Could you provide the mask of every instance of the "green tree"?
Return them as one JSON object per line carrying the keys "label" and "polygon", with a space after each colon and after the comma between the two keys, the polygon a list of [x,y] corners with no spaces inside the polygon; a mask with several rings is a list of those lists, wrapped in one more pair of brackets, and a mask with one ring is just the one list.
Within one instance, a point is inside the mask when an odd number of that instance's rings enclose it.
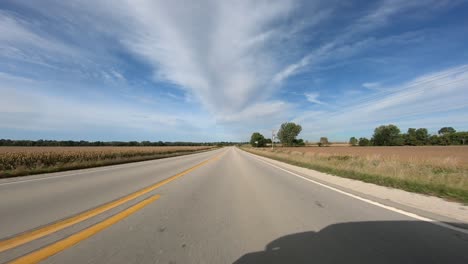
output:
{"label": "green tree", "polygon": [[261,134],[258,132],[254,132],[251,136],[250,144],[254,147],[264,147],[266,142],[265,137]]}
{"label": "green tree", "polygon": [[440,135],[444,135],[454,133],[457,131],[452,127],[444,127],[442,128],[438,131],[439,136]]}
{"label": "green tree", "polygon": [[135,141],[130,141],[129,144],[129,146],[138,146],[139,144],[139,142]]}
{"label": "green tree", "polygon": [[400,133],[400,129],[396,126],[391,124],[389,125],[385,125],[377,127],[374,131],[374,134],[372,139],[374,143],[374,145],[379,146],[394,146],[403,145],[404,141],[402,136]]}
{"label": "green tree", "polygon": [[362,137],[360,138],[359,139],[359,146],[369,146],[370,144],[370,143],[369,139]]}
{"label": "green tree", "polygon": [[321,137],[319,142],[318,144],[320,147],[325,146],[331,145],[330,144],[327,137]]}
{"label": "green tree", "polygon": [[435,135],[431,135],[433,136],[430,136],[428,140],[431,145],[440,145],[440,141],[439,136]]}
{"label": "green tree", "polygon": [[449,135],[450,140],[450,144],[455,145],[464,145],[468,143],[468,132],[456,132]]}
{"label": "green tree", "polygon": [[449,134],[447,134],[439,136],[439,145],[451,145],[451,139]]}
{"label": "green tree", "polygon": [[408,130],[406,134],[403,134],[404,143],[405,145],[409,145],[413,146],[417,145],[416,129],[414,128],[408,128]]}
{"label": "green tree", "polygon": [[293,141],[293,145],[296,146],[305,146],[305,143],[303,139],[296,139]]}
{"label": "green tree", "polygon": [[299,134],[303,128],[299,125],[291,122],[287,122],[282,124],[277,134],[278,138],[284,147],[285,146],[292,146],[294,143],[294,141]]}
{"label": "green tree", "polygon": [[415,133],[417,141],[417,145],[424,145],[428,144],[429,140],[429,134],[427,129],[425,128],[420,128],[416,130]]}
{"label": "green tree", "polygon": [[351,137],[349,140],[349,144],[353,146],[356,146],[358,144],[358,140],[354,137]]}

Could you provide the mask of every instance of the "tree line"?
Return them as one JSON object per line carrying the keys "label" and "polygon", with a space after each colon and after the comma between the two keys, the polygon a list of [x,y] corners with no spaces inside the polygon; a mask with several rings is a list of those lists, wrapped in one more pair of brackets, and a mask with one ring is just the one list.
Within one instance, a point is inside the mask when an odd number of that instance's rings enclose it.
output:
{"label": "tree line", "polygon": [[464,145],[468,143],[468,132],[464,131],[458,132],[452,127],[444,127],[439,130],[437,134],[433,135],[429,134],[427,128],[409,128],[406,133],[402,133],[398,127],[392,124],[388,125],[383,125],[375,128],[373,136],[369,139],[362,137],[358,139],[354,137],[350,137],[349,143],[354,146],[401,146],[405,145],[412,146],[435,145]]}
{"label": "tree line", "polygon": [[20,140],[0,139],[0,146],[64,146],[68,147],[79,146],[230,146],[240,144],[242,143],[237,142],[179,142],[181,141],[173,142],[168,142],[158,141],[154,142],[148,141],[108,141],[110,142],[102,141],[83,141],[85,140],[77,141],[67,140],[63,141],[51,140]]}
{"label": "tree line", "polygon": [[[434,135],[429,134],[428,129],[424,128],[409,128],[406,133],[402,133],[397,126],[392,124],[388,125],[383,125],[375,128],[373,136],[369,139],[364,137],[358,138],[352,136],[349,140],[349,144],[353,146],[400,146],[407,145],[412,146],[435,145],[463,145],[468,144],[468,132],[464,131],[457,132],[453,127],[443,127]],[[250,144],[254,147],[264,147],[268,144],[276,143],[275,139],[278,139],[282,146],[305,146],[304,139],[296,139],[302,130],[301,126],[292,122],[287,122],[282,124],[278,132],[273,139],[264,137],[261,133],[255,132],[251,135]],[[321,137],[318,146],[326,146],[331,145],[327,137]]]}

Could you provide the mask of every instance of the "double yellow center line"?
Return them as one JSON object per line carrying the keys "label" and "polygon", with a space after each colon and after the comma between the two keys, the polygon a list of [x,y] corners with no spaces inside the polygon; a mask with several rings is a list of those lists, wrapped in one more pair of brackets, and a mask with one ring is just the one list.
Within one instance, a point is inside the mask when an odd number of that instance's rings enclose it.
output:
{"label": "double yellow center line", "polygon": [[[98,207],[84,212],[77,215],[54,223],[35,230],[24,233],[6,240],[0,241],[0,252],[8,250],[48,235],[76,224],[86,220],[117,207],[148,193],[191,172],[208,163],[221,157],[218,155],[157,183],[121,198]],[[132,214],[160,197],[159,195],[155,195],[103,221],[69,237],[24,256],[17,259],[10,263],[33,263],[38,262],[71,246],[87,238],[109,226]]]}
{"label": "double yellow center line", "polygon": [[72,235],[64,239],[33,252],[16,259],[9,263],[20,264],[25,264],[36,263],[46,259],[51,256],[56,254],[78,243],[83,240],[88,238],[95,234],[112,225],[141,209],[155,200],[159,199],[160,195],[155,195],[141,202],[136,204],[125,210],[107,219],[79,232]]}

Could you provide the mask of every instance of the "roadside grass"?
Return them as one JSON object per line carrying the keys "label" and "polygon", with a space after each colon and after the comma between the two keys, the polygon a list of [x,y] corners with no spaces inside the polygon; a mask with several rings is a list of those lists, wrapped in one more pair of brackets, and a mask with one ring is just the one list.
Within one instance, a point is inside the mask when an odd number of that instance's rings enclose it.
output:
{"label": "roadside grass", "polygon": [[430,161],[416,160],[412,162],[402,161],[395,157],[382,157],[378,155],[372,155],[364,157],[357,156],[315,153],[304,153],[300,151],[289,151],[283,152],[279,149],[272,151],[269,149],[256,149],[248,147],[242,147],[242,149],[251,153],[294,165],[338,176],[362,181],[388,187],[396,188],[412,192],[436,196],[449,200],[456,201],[468,204],[468,175],[466,167],[460,166],[455,160],[448,158],[437,161]]}
{"label": "roadside grass", "polygon": [[7,178],[37,174],[46,173],[106,166],[159,159],[185,155],[213,150],[215,148],[209,147],[210,148],[186,149],[178,149],[173,151],[153,152],[143,152],[139,151],[135,152],[109,152],[107,153],[92,151],[88,153],[86,151],[76,152],[63,152],[53,153],[45,151],[41,152],[7,153],[0,153],[0,178]]}

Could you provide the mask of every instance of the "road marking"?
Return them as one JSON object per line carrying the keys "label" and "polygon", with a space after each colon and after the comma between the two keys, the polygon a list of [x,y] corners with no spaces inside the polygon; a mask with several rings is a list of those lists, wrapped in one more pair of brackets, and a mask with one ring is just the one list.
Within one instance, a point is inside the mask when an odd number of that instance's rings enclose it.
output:
{"label": "road marking", "polygon": [[127,209],[105,220],[83,230],[68,237],[38,250],[16,259],[9,263],[12,264],[37,263],[50,257],[66,249],[71,247],[80,242],[92,236],[116,223],[129,216],[151,203],[160,198],[160,195],[155,195],[134,205]]}
{"label": "road marking", "polygon": [[[88,171],[71,173],[62,175],[50,176],[42,178],[31,179],[19,180],[8,182],[0,183],[0,186],[7,185],[22,183],[27,182],[31,182],[51,179],[60,178],[90,173],[106,171],[119,169],[123,167],[130,168],[136,167],[142,165],[140,164],[135,164],[138,163],[156,161],[161,161],[165,159],[176,158],[176,159],[181,158],[183,158],[190,155],[192,157],[199,154],[203,154],[207,152],[212,151],[210,150],[198,153],[188,154],[171,157],[159,159],[150,160],[134,162],[127,163],[123,164],[119,164],[106,166],[104,166],[109,168],[105,168],[93,170],[87,169],[84,169]],[[26,176],[28,177],[35,176],[33,175],[29,175],[31,176]],[[20,176],[23,177],[27,177],[25,176]],[[13,178],[8,178],[11,179],[15,179]],[[58,173],[60,172],[55,172]]]}
{"label": "road marking", "polygon": [[258,160],[271,166],[288,173],[302,179],[313,183],[334,191],[353,198],[388,210],[410,217],[418,220],[434,224],[443,227],[456,231],[466,234],[468,234],[468,230],[461,228],[448,224],[432,219],[421,216],[407,211],[403,210],[377,202],[352,194],[344,191],[305,177],[293,172],[273,164],[262,159],[258,157],[254,154],[248,153],[253,157]]}
{"label": "road marking", "polygon": [[216,154],[216,156],[202,162],[182,172],[172,176],[155,184],[128,195],[121,198],[98,207],[84,212],[77,215],[57,222],[43,227],[41,228],[24,233],[6,240],[0,241],[0,252],[8,250],[32,241],[58,231],[93,217],[116,207],[150,192],[189,173],[213,160],[217,159],[221,156]]}

